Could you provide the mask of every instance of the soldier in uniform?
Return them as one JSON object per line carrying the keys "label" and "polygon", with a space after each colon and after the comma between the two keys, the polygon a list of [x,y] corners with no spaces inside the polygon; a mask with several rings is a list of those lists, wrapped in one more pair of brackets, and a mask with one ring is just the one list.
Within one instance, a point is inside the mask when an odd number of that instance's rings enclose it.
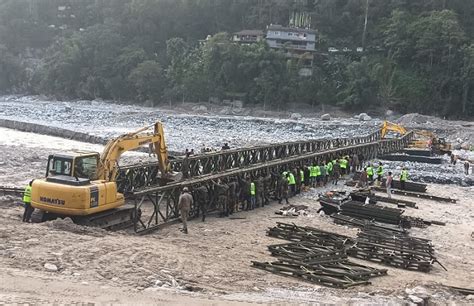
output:
{"label": "soldier in uniform", "polygon": [[219,209],[220,211],[219,215],[222,217],[227,216],[229,215],[228,208],[228,198],[229,186],[228,186],[220,181],[222,180],[218,180],[218,181],[215,185],[215,192],[217,196],[217,200]]}
{"label": "soldier in uniform", "polygon": [[186,187],[184,187],[182,193],[179,197],[178,204],[178,208],[180,212],[181,218],[183,224],[183,228],[182,231],[186,234],[188,234],[187,223],[187,218],[188,220],[190,210],[193,203],[193,198],[189,192],[189,189]]}
{"label": "soldier in uniform", "polygon": [[239,203],[238,198],[238,184],[234,179],[227,184],[229,187],[229,193],[228,206],[229,214],[233,214],[233,213],[238,211],[238,207]]}
{"label": "soldier in uniform", "polygon": [[[249,210],[251,206],[250,199],[250,180],[248,177],[244,179],[240,177],[238,178],[241,192],[240,193],[242,203],[246,203],[245,208],[245,210]],[[244,209],[244,207],[241,208]]]}
{"label": "soldier in uniform", "polygon": [[263,195],[262,193],[263,201],[264,205],[268,205],[269,203],[270,194],[271,190],[272,177],[270,173],[267,172],[267,174],[263,179]]}
{"label": "soldier in uniform", "polygon": [[289,184],[288,179],[289,181],[289,173],[287,173],[285,178],[284,176],[280,177],[279,182],[280,180],[279,187],[280,187],[279,194],[280,195],[279,200],[279,204],[281,204],[283,198],[284,200],[285,198],[286,204],[289,204],[288,200]]}
{"label": "soldier in uniform", "polygon": [[208,187],[206,186],[200,186],[194,190],[193,194],[197,204],[198,204],[199,207],[198,214],[199,217],[199,211],[201,212],[202,216],[202,222],[204,222],[206,217],[207,212],[207,208],[210,200],[210,191]]}
{"label": "soldier in uniform", "polygon": [[263,196],[263,179],[260,175],[255,181],[256,193],[256,207],[262,207],[264,206],[264,202],[262,200]]}

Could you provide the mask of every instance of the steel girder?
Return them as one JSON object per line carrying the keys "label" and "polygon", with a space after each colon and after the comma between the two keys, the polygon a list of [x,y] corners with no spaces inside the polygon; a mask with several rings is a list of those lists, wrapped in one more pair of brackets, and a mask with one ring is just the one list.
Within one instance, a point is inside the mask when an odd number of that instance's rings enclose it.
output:
{"label": "steel girder", "polygon": [[[134,190],[128,197],[134,199],[137,212],[135,216],[141,216],[135,220],[135,232],[144,233],[157,229],[166,224],[179,221],[180,216],[177,207],[178,199],[183,188],[187,187],[192,191],[201,186],[211,187],[218,179],[223,183],[239,180],[237,178],[249,177],[253,180],[270,175],[271,179],[267,192],[270,196],[276,193],[277,180],[283,171],[305,166],[316,163],[318,164],[326,160],[330,160],[336,157],[353,153],[362,154],[368,159],[373,158],[382,152],[389,152],[403,149],[407,145],[412,135],[410,133],[399,139],[393,139],[359,144],[338,148],[332,148],[316,152],[308,152],[282,159],[278,159],[241,166],[214,173],[193,177],[183,181],[163,186],[145,186]],[[215,210],[217,205],[217,194],[212,190],[207,208],[208,212]],[[191,209],[190,218],[198,216],[200,209],[196,202]],[[146,205],[154,212],[146,214],[140,213]]]}
{"label": "steel girder", "polygon": [[[338,148],[348,147],[356,145],[373,143],[380,139],[380,130],[369,135],[355,138],[327,139],[291,142],[244,148],[227,150],[190,156],[188,160],[186,169],[183,168],[183,158],[174,159],[169,162],[172,170],[178,172],[185,172],[188,178],[217,173],[232,169],[244,168],[254,164],[289,158],[295,156],[315,152],[325,151]],[[148,163],[144,164],[134,165],[119,168],[117,180],[118,190],[123,193],[129,193],[144,187],[160,185],[160,177],[158,163]],[[372,158],[379,153],[373,152],[372,156],[365,156]],[[392,152],[389,150],[384,150],[380,153]],[[387,143],[393,143],[389,140]]]}

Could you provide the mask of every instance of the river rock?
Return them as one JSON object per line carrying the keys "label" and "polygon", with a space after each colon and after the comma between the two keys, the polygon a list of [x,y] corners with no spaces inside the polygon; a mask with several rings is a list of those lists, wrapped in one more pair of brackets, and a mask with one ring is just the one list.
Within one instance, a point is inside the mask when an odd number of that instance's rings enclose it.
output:
{"label": "river rock", "polygon": [[330,121],[331,119],[331,118],[330,114],[326,113],[326,114],[321,115],[321,120],[326,121]]}
{"label": "river rock", "polygon": [[468,142],[463,142],[460,146],[461,149],[468,150],[470,149],[470,143]]}
{"label": "river rock", "polygon": [[58,271],[58,267],[54,264],[49,263],[45,263],[44,266],[44,268],[48,271],[52,272],[56,272]]}

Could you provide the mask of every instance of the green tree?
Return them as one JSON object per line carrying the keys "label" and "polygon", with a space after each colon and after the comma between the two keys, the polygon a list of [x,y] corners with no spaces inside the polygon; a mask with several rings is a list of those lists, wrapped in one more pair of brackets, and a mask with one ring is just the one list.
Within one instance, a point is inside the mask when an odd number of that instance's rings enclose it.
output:
{"label": "green tree", "polygon": [[147,60],[140,64],[134,69],[132,71],[129,76],[130,81],[134,87],[138,95],[139,100],[143,101],[148,100],[153,101],[153,106],[155,103],[155,101],[160,101],[165,87],[165,77],[164,72],[159,63],[151,60]]}

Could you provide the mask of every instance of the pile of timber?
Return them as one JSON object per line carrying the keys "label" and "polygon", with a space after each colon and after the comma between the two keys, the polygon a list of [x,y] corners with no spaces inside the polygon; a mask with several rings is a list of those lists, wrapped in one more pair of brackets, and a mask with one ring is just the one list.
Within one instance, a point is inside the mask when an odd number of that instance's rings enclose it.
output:
{"label": "pile of timber", "polygon": [[[405,184],[405,190],[408,191],[424,193],[427,191],[427,184],[422,183],[412,182],[407,181]],[[399,180],[393,180],[392,183],[392,188],[401,189],[401,184]],[[382,186],[385,187],[385,186],[386,178],[382,179]]]}
{"label": "pile of timber", "polygon": [[350,237],[329,232],[324,231],[314,228],[306,226],[298,226],[294,224],[290,224],[278,222],[276,227],[269,228],[266,235],[276,238],[297,242],[307,242],[322,246],[335,248],[338,249],[342,249],[347,244],[351,244],[354,242]]}
{"label": "pile of timber", "polygon": [[347,216],[364,219],[391,224],[398,225],[402,224],[402,219],[401,217],[404,211],[400,209],[384,207],[379,205],[373,204],[366,204],[362,202],[351,200],[353,201],[348,201],[342,204],[340,214]]}
{"label": "pile of timber", "polygon": [[432,150],[428,149],[422,149],[410,148],[406,148],[402,151],[405,153],[409,155],[422,156],[428,157],[432,156]]}
{"label": "pile of timber", "polygon": [[412,208],[418,208],[415,202],[400,199],[384,197],[385,196],[380,196],[375,194],[369,189],[360,189],[352,192],[350,194],[351,199],[355,201],[359,201],[364,202],[367,197],[370,199],[370,203],[374,203],[381,202],[398,205],[399,208],[411,207]]}
{"label": "pile of timber", "polygon": [[390,154],[388,155],[384,155],[379,158],[383,160],[394,161],[405,161],[416,162],[434,164],[442,164],[443,160],[443,159],[439,157],[423,156],[416,155],[396,154]]}
{"label": "pile of timber", "polygon": [[371,226],[369,227],[375,228],[379,228],[383,230],[388,230],[396,232],[405,233],[406,229],[402,227],[397,226],[378,222],[372,220],[372,221],[365,219],[357,218],[339,214],[332,214],[331,217],[335,224],[343,225],[347,225],[355,227],[362,229]]}
{"label": "pile of timber", "polygon": [[369,225],[359,232],[356,243],[347,249],[347,254],[353,257],[376,262],[386,265],[409,270],[414,270],[424,272],[429,272],[435,262],[439,263],[434,255],[434,250],[430,240],[415,237],[411,237],[406,233],[397,232],[373,227]]}

